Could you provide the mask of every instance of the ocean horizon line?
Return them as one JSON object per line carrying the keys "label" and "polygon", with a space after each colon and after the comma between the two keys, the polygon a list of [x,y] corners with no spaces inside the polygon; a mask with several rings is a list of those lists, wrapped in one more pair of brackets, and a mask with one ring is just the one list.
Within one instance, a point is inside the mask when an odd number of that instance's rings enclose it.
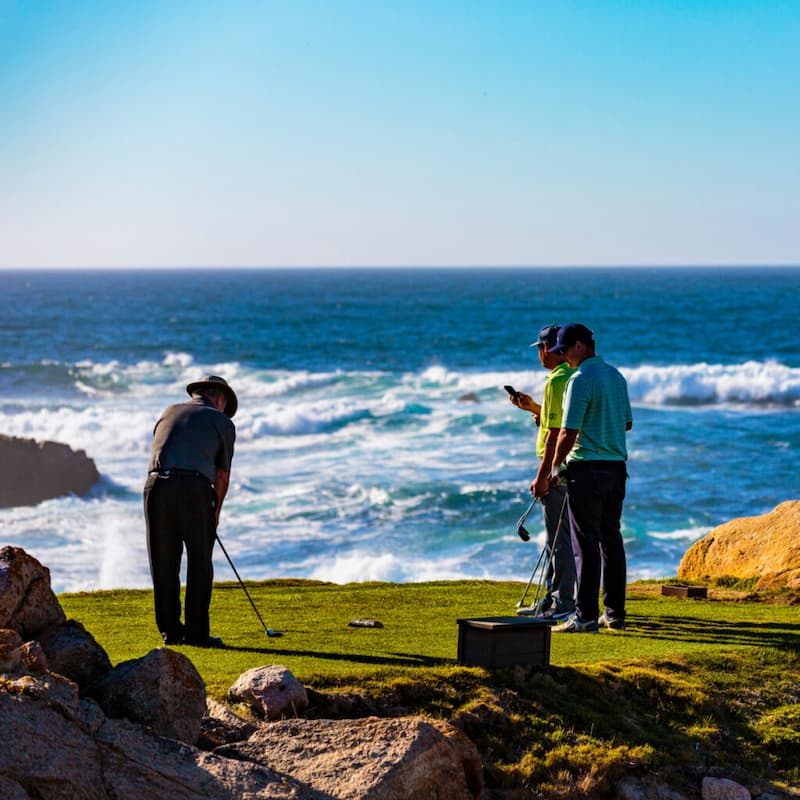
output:
{"label": "ocean horizon line", "polygon": [[618,270],[701,270],[706,271],[721,270],[800,270],[800,263],[788,263],[668,263],[640,264],[628,263],[614,264],[610,263],[596,264],[357,264],[353,265],[333,264],[263,265],[164,264],[136,265],[0,265],[0,272],[102,272],[133,272],[154,271],[163,272],[223,270],[241,272],[332,271],[466,271],[489,270],[505,271]]}

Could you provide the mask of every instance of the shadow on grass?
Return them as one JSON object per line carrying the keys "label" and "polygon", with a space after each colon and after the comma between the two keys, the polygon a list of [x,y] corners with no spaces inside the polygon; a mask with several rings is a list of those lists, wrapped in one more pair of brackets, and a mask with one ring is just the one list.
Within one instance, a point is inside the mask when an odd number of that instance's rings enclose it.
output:
{"label": "shadow on grass", "polygon": [[325,652],[308,649],[269,648],[249,647],[226,645],[224,650],[246,653],[252,653],[273,656],[280,656],[304,658],[314,658],[333,661],[346,661],[364,664],[388,666],[428,667],[453,665],[454,659],[437,658],[419,654],[412,654],[402,653],[382,655],[372,655],[350,652]]}
{"label": "shadow on grass", "polygon": [[656,619],[642,615],[628,614],[626,621],[628,633],[654,639],[736,646],[793,648],[800,649],[800,624],[795,624],[772,622],[736,622],[713,620],[684,616],[660,616]]}

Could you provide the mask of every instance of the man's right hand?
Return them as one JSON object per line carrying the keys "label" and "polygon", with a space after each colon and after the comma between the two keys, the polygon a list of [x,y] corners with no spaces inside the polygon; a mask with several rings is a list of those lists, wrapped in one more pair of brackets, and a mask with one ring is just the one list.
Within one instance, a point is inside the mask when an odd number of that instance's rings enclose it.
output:
{"label": "man's right hand", "polygon": [[510,395],[510,402],[521,409],[532,413],[537,416],[541,413],[541,406],[529,395],[518,391],[516,395]]}
{"label": "man's right hand", "polygon": [[550,489],[550,484],[547,476],[545,475],[540,476],[538,475],[532,482],[530,486],[530,491],[533,496],[541,499],[547,494]]}

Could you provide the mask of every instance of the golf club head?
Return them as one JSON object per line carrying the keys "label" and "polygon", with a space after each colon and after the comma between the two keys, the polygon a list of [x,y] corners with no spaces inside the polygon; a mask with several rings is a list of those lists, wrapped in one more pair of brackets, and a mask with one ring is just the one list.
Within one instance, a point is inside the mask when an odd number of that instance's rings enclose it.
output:
{"label": "golf club head", "polygon": [[276,638],[284,636],[283,632],[274,630],[268,627],[265,631],[266,635],[270,638]]}
{"label": "golf club head", "polygon": [[526,542],[530,540],[530,534],[523,525],[519,525],[517,529],[517,533],[522,541]]}

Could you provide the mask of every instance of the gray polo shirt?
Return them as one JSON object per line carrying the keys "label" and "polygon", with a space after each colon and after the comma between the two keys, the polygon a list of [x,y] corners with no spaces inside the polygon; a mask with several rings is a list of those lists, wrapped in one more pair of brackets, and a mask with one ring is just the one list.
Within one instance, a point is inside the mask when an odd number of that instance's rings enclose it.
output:
{"label": "gray polo shirt", "polygon": [[148,471],[175,468],[200,472],[213,483],[218,469],[229,472],[233,457],[235,437],[235,427],[230,418],[215,409],[206,398],[202,397],[168,407],[155,425],[151,456]]}

